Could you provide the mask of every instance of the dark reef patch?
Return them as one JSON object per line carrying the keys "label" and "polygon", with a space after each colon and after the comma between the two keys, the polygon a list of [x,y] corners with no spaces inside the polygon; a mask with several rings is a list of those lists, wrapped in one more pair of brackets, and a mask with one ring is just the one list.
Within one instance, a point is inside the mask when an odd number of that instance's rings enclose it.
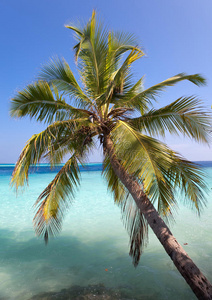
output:
{"label": "dark reef patch", "polygon": [[89,285],[85,287],[76,285],[66,289],[62,289],[61,291],[57,292],[47,292],[36,295],[29,299],[30,300],[51,300],[55,299],[60,300],[114,300],[138,300],[135,298],[129,298],[129,296],[126,290],[125,291],[118,289],[105,287],[102,283],[97,285]]}

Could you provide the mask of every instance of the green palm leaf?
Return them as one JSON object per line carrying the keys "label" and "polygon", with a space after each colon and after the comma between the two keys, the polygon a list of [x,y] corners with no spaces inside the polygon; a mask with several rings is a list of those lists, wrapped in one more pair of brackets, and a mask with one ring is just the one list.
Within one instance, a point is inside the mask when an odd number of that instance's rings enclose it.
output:
{"label": "green palm leaf", "polygon": [[84,28],[80,30],[74,26],[65,26],[72,30],[76,33],[78,41],[77,45],[75,46],[77,59],[79,56],[79,68],[81,76],[86,88],[86,92],[94,99],[102,92],[104,88],[105,66],[105,59],[107,52],[107,31],[103,30],[101,24],[97,24],[96,21],[95,11],[93,11],[92,18]]}
{"label": "green palm leaf", "polygon": [[35,206],[37,207],[37,211],[34,220],[34,224],[36,232],[39,236],[43,236],[47,244],[49,235],[54,235],[59,232],[61,228],[64,211],[68,206],[68,202],[73,199],[75,191],[79,183],[79,169],[76,157],[74,153],[72,156],[62,168],[51,182],[44,190],[40,195],[37,200]]}
{"label": "green palm leaf", "polygon": [[[176,208],[177,204],[174,194],[176,186],[183,186],[183,192],[184,192],[192,205],[193,203],[198,211],[204,203],[204,196],[202,191],[205,187],[202,179],[202,174],[199,169],[193,164],[183,159],[172,151],[164,144],[154,139],[139,133],[125,122],[119,121],[111,134],[115,144],[115,150],[124,167],[128,170],[129,174],[136,176],[143,186],[145,191],[153,203],[157,203],[158,211],[165,216],[170,214],[172,210]],[[190,171],[192,179],[190,181],[188,175]],[[177,166],[179,162],[179,169]],[[185,184],[182,185],[183,181]]]}
{"label": "green palm leaf", "polygon": [[181,133],[191,138],[194,138],[196,141],[208,143],[209,139],[209,121],[210,123],[209,113],[206,113],[204,109],[200,100],[194,97],[184,97],[180,98],[166,106],[156,110],[152,109],[147,113],[140,117],[130,119],[129,122],[133,127],[140,131],[144,131],[152,136],[157,135],[165,136],[165,132],[167,131],[172,134],[177,134]]}
{"label": "green palm leaf", "polygon": [[[60,98],[58,99],[58,92],[55,97],[48,83],[44,81],[39,81],[34,83],[27,86],[23,91],[19,91],[11,100],[11,107],[10,112],[12,116],[17,117],[29,116],[30,118],[34,118],[38,121],[42,121],[48,123],[55,121],[73,118],[74,117],[83,117],[91,115],[91,112],[86,110],[78,109],[66,103],[64,99]],[[57,90],[54,85],[54,91],[57,92]]]}
{"label": "green palm leaf", "polygon": [[86,95],[80,87],[75,78],[68,64],[64,59],[55,58],[50,60],[50,62],[42,67],[39,77],[39,79],[43,80],[49,83],[49,85],[50,85],[54,84],[57,88],[58,90],[72,99],[75,104],[76,102],[78,106],[81,105],[81,107],[88,107],[93,104],[92,103],[91,101]]}
{"label": "green palm leaf", "polygon": [[107,89],[106,91],[101,98],[97,99],[100,104],[100,105],[114,103],[114,91],[119,93],[123,93],[124,83],[126,86],[126,81],[129,74],[129,70],[131,66],[132,63],[143,56],[144,54],[141,49],[135,48],[133,49],[132,49],[127,57],[119,68],[111,74],[111,76],[109,79],[110,84],[109,84]]}
{"label": "green palm leaf", "polygon": [[[23,186],[28,181],[28,177],[30,165],[37,165],[40,161],[42,157],[47,158],[52,166],[62,161],[63,158],[66,153],[75,150],[78,146],[78,151],[82,151],[80,150],[81,145],[76,143],[76,137],[74,134],[78,127],[79,128],[78,124],[86,124],[87,119],[83,120],[77,119],[78,120],[59,121],[52,124],[48,126],[45,130],[38,134],[33,135],[27,143],[20,155],[15,167],[12,175],[12,179],[11,183],[16,186],[16,190],[19,186]],[[64,147],[69,147],[67,148],[64,152]]]}
{"label": "green palm leaf", "polygon": [[133,260],[134,266],[137,266],[144,247],[146,245],[148,237],[148,227],[147,223],[142,214],[135,204],[133,199],[120,180],[115,173],[110,163],[109,157],[106,156],[103,163],[103,174],[107,181],[108,189],[113,193],[115,202],[121,209],[122,217],[123,222],[127,230],[130,237],[130,250],[129,254],[132,256]]}
{"label": "green palm leaf", "polygon": [[[123,80],[124,68],[126,74],[126,61],[121,64],[122,59],[125,53],[129,53],[130,52],[129,56],[133,59],[133,52],[135,61],[135,53],[139,54],[137,57],[137,59],[144,55],[143,51],[137,47],[137,44],[133,35],[120,32],[115,33],[113,32],[109,32],[108,37],[108,47],[106,59],[106,68],[105,73],[106,83],[110,83],[106,91],[106,95],[102,96],[102,101],[108,102],[109,96],[111,101],[113,97],[110,97],[114,92],[114,88],[120,90],[126,88],[126,77],[125,79],[125,83],[123,86]],[[131,65],[132,61],[130,61],[128,57],[127,62],[129,63],[128,68],[129,70],[129,65]],[[121,76],[122,80],[120,82]],[[121,75],[122,72],[122,77]]]}
{"label": "green palm leaf", "polygon": [[199,215],[201,211],[206,204],[205,198],[205,194],[206,194],[208,190],[207,186],[205,182],[205,175],[200,166],[183,158],[178,154],[171,153],[173,160],[172,166],[169,170],[168,176],[173,180],[174,187],[180,195],[184,197],[184,202],[189,206],[195,209]]}
{"label": "green palm leaf", "polygon": [[184,74],[186,73],[180,73],[151,87],[147,89],[142,91],[133,97],[131,98],[126,97],[122,97],[119,101],[117,101],[116,105],[120,105],[124,106],[127,105],[131,107],[132,108],[133,107],[139,110],[141,109],[141,104],[139,103],[144,101],[144,100],[148,102],[152,100],[156,100],[156,97],[159,96],[160,92],[165,90],[166,87],[175,85],[177,83],[182,81],[187,80],[193,83],[198,86],[204,85],[206,84],[206,80],[199,74],[189,75]]}

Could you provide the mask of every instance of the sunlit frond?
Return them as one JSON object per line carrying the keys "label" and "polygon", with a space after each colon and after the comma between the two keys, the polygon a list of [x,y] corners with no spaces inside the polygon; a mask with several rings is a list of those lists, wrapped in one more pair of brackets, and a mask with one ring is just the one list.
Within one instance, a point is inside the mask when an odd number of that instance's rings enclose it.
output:
{"label": "sunlit frond", "polygon": [[171,154],[173,160],[172,165],[169,171],[168,175],[171,180],[173,180],[174,186],[178,194],[177,196],[181,198],[183,197],[184,202],[190,207],[195,209],[199,214],[206,203],[206,194],[208,190],[205,180],[205,175],[201,167],[194,163],[189,161],[182,157],[178,154],[172,152]]}
{"label": "sunlit frond", "polygon": [[140,117],[130,119],[129,122],[133,127],[140,131],[143,131],[147,133],[152,136],[157,135],[165,136],[165,132],[167,131],[172,134],[182,134],[191,138],[195,139],[196,141],[208,143],[209,139],[210,117],[209,113],[207,113],[203,106],[202,101],[197,98],[193,97],[184,97],[180,98],[166,106],[156,110],[154,108],[147,113]]}
{"label": "sunlit frond", "polygon": [[[74,131],[78,128],[77,124],[82,123],[87,121],[83,120],[77,119],[79,120],[66,121],[62,121],[56,122],[48,126],[45,130],[38,134],[33,135],[27,143],[21,153],[13,171],[11,183],[16,186],[17,190],[19,186],[23,186],[28,180],[28,177],[30,165],[36,165],[40,162],[41,158],[45,156],[49,158],[49,162],[53,165],[62,161],[63,156],[67,152],[61,152],[64,148],[64,146],[68,145],[69,153],[72,149],[76,150],[74,146],[76,146],[76,140],[74,137]],[[60,156],[61,157],[57,157],[58,149],[60,150]],[[71,143],[71,139],[73,139],[74,143]],[[60,141],[62,138],[62,142]]]}
{"label": "sunlit frond", "polygon": [[103,166],[104,166],[103,170],[103,174],[107,181],[108,189],[113,193],[115,202],[121,209],[122,217],[123,222],[127,230],[130,237],[130,250],[129,254],[132,256],[134,265],[137,266],[139,262],[143,249],[147,242],[148,236],[148,226],[146,221],[143,216],[143,215],[135,204],[133,199],[120,180],[115,173],[110,163],[109,157],[107,155],[104,160]]}
{"label": "sunlit frond", "polygon": [[[60,134],[55,135],[55,138],[51,140],[51,145],[47,153],[42,157],[46,160],[53,166],[54,166],[62,162],[66,154],[68,154],[74,150],[78,157],[78,161],[81,157],[86,160],[85,153],[94,146],[94,142],[93,138],[97,135],[96,128],[86,119],[79,119],[72,121],[71,119],[69,126]],[[75,126],[71,126],[72,123]]]}
{"label": "sunlit frond", "polygon": [[[91,20],[88,23],[82,30],[74,26],[65,26],[76,33],[78,42],[74,48],[75,48],[79,66],[80,73],[86,90],[91,97],[95,99],[98,97],[98,103],[102,104],[107,101],[110,96],[115,85],[112,83],[116,74],[117,89],[118,88],[122,89],[123,82],[127,75],[126,70],[132,63],[134,61],[144,55],[143,51],[139,48],[137,46],[134,36],[129,34],[109,32],[103,28],[101,24],[97,22],[95,12],[93,12]],[[126,52],[130,52],[128,57],[121,65],[121,59]]]}
{"label": "sunlit frond", "polygon": [[[106,91],[101,98],[98,99],[99,106],[100,105],[114,103],[114,92],[117,93],[122,94],[123,92],[124,86],[126,84],[126,80],[128,79],[130,67],[132,63],[143,56],[144,54],[142,50],[136,48],[131,51],[127,57],[118,69],[112,73],[110,78],[109,79],[109,84]],[[126,86],[125,86],[125,90],[126,88]]]}
{"label": "sunlit frond", "polygon": [[67,95],[79,108],[79,106],[84,107],[88,107],[92,105],[91,101],[83,91],[77,82],[68,64],[65,60],[66,59],[53,58],[47,64],[42,67],[39,77],[39,79],[46,81],[50,86],[55,85],[59,91],[60,92],[64,95]]}
{"label": "sunlit frond", "polygon": [[53,86],[54,92],[56,92],[56,95],[54,95],[48,83],[44,81],[39,81],[29,85],[23,90],[18,92],[11,100],[11,107],[10,112],[12,117],[20,117],[29,116],[30,118],[34,118],[38,121],[42,121],[48,123],[55,121],[73,118],[79,117],[83,117],[91,115],[91,112],[86,110],[78,109],[66,103],[66,102],[61,96],[58,100],[58,92],[55,86]]}
{"label": "sunlit frond", "polygon": [[133,85],[128,89],[125,88],[125,92],[121,94],[117,94],[114,101],[114,107],[117,108],[121,106],[122,107],[129,108],[135,110],[135,109],[139,111],[142,115],[146,112],[148,111],[148,109],[152,104],[151,100],[149,98],[141,97],[139,102],[138,100],[136,106],[135,103],[128,100],[131,99],[132,99],[138,95],[143,89],[143,83],[144,77],[142,77]]}
{"label": "sunlit frond", "polygon": [[34,220],[34,224],[36,232],[39,236],[43,236],[47,244],[49,235],[54,235],[59,232],[61,228],[64,211],[68,208],[68,205],[72,199],[73,201],[75,191],[79,184],[79,168],[76,157],[73,153],[73,155],[61,169],[59,172],[51,182],[44,190],[40,195],[37,200],[35,206],[37,207],[37,211]]}
{"label": "sunlit frond", "polygon": [[189,203],[199,211],[205,203],[205,196],[203,191],[206,189],[203,178],[204,178],[203,173],[194,163],[187,161],[164,144],[154,139],[139,133],[125,122],[119,120],[119,124],[114,129],[112,134],[115,144],[115,150],[118,157],[129,174],[136,176],[143,186],[144,190],[147,194],[152,202],[156,204],[157,202],[157,207],[162,216],[171,216],[173,211],[177,208],[176,195],[176,188],[179,188],[181,192],[183,192],[188,204]]}
{"label": "sunlit frond", "polygon": [[184,74],[186,73],[181,73],[161,82],[149,88],[142,91],[136,95],[131,98],[124,98],[119,100],[116,105],[124,105],[122,106],[128,105],[137,109],[140,109],[140,102],[146,101],[147,102],[154,100],[156,100],[156,97],[159,96],[160,92],[164,91],[166,87],[175,85],[177,83],[184,80],[187,80],[193,83],[198,86],[204,85],[206,84],[206,80],[199,74],[189,75]]}
{"label": "sunlit frond", "polygon": [[166,177],[168,170],[171,166],[172,161],[171,156],[165,145],[158,141],[147,136],[143,135],[135,130],[125,122],[119,121],[112,133],[112,138],[114,142],[114,148],[119,159],[126,170],[132,175],[137,177],[152,202],[156,204],[159,212],[164,216],[170,214],[172,209],[175,209],[176,201],[173,192],[173,182]]}
{"label": "sunlit frond", "polygon": [[107,30],[103,29],[100,23],[96,22],[95,12],[93,12],[91,20],[87,24],[79,34],[75,27],[71,26],[65,26],[77,33],[79,41],[75,47],[78,60],[78,65],[83,82],[84,83],[86,92],[93,98],[95,99],[99,94],[103,92],[104,88],[105,66],[105,59],[107,51]]}
{"label": "sunlit frond", "polygon": [[[113,31],[108,33],[108,47],[106,59],[106,70],[105,75],[107,82],[111,83],[111,79],[113,82],[114,76],[114,75],[118,69],[120,69],[121,65],[121,61],[125,53],[128,53],[133,51],[137,52],[137,56],[138,54],[140,59],[144,54],[144,53],[138,46],[137,48],[137,43],[135,38],[133,35],[121,32],[118,32],[114,33]],[[107,95],[112,93],[107,91]],[[106,100],[109,96],[105,96]]]}
{"label": "sunlit frond", "polygon": [[93,10],[91,19],[85,27],[84,29],[81,29],[73,25],[65,25],[66,28],[70,29],[75,32],[75,36],[76,38],[79,42],[74,46],[76,61],[78,60],[78,57],[81,50],[82,45],[84,42],[87,36],[85,33],[85,31],[89,29],[91,38],[94,38],[95,32],[96,17],[96,13],[95,10]]}

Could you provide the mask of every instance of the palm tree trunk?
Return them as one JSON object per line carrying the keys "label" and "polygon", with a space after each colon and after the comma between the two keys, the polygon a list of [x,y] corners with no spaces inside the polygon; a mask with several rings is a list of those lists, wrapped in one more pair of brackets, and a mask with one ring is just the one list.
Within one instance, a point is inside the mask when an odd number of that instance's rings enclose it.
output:
{"label": "palm tree trunk", "polygon": [[104,140],[104,151],[109,155],[111,164],[116,174],[131,194],[134,199],[136,204],[146,219],[148,223],[170,257],[179,271],[191,288],[194,293],[198,299],[202,299],[207,300],[212,299],[212,286],[205,276],[201,272],[188,255],[182,247],[177,241],[152,204],[140,186],[138,182],[131,177],[121,165],[116,157],[114,152],[113,143],[110,138],[109,135],[105,135]]}

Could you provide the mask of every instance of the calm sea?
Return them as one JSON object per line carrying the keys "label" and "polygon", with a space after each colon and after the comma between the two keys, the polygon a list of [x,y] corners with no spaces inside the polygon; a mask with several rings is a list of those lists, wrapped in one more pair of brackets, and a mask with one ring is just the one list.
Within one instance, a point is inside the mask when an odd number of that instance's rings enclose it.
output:
{"label": "calm sea", "polygon": [[[37,299],[43,299],[43,293],[47,293],[45,299],[63,299],[61,295],[70,292],[70,297],[65,299],[79,299],[73,295],[87,292],[93,295],[93,299],[101,292],[107,294],[119,295],[117,299],[174,299],[178,300],[196,299],[151,231],[149,235],[149,243],[145,249],[137,268],[133,267],[131,259],[128,254],[129,250],[129,241],[127,233],[123,226],[119,209],[113,202],[112,198],[101,175],[101,164],[91,164],[82,172],[81,181],[81,186],[72,205],[65,215],[61,234],[53,239],[52,238],[46,247],[43,240],[35,236],[32,223],[34,213],[33,204],[41,192],[55,175],[57,170],[51,171],[49,167],[45,165],[33,170],[29,180],[29,185],[24,192],[20,192],[17,196],[10,186],[10,182],[13,165],[0,165],[0,300],[20,300]],[[202,164],[205,174],[209,189],[207,206],[199,219],[196,213],[185,207],[182,200],[175,218],[176,222],[170,225],[173,233],[181,244],[187,243],[184,248],[209,280],[212,281],[212,168],[212,162],[206,162]]]}

